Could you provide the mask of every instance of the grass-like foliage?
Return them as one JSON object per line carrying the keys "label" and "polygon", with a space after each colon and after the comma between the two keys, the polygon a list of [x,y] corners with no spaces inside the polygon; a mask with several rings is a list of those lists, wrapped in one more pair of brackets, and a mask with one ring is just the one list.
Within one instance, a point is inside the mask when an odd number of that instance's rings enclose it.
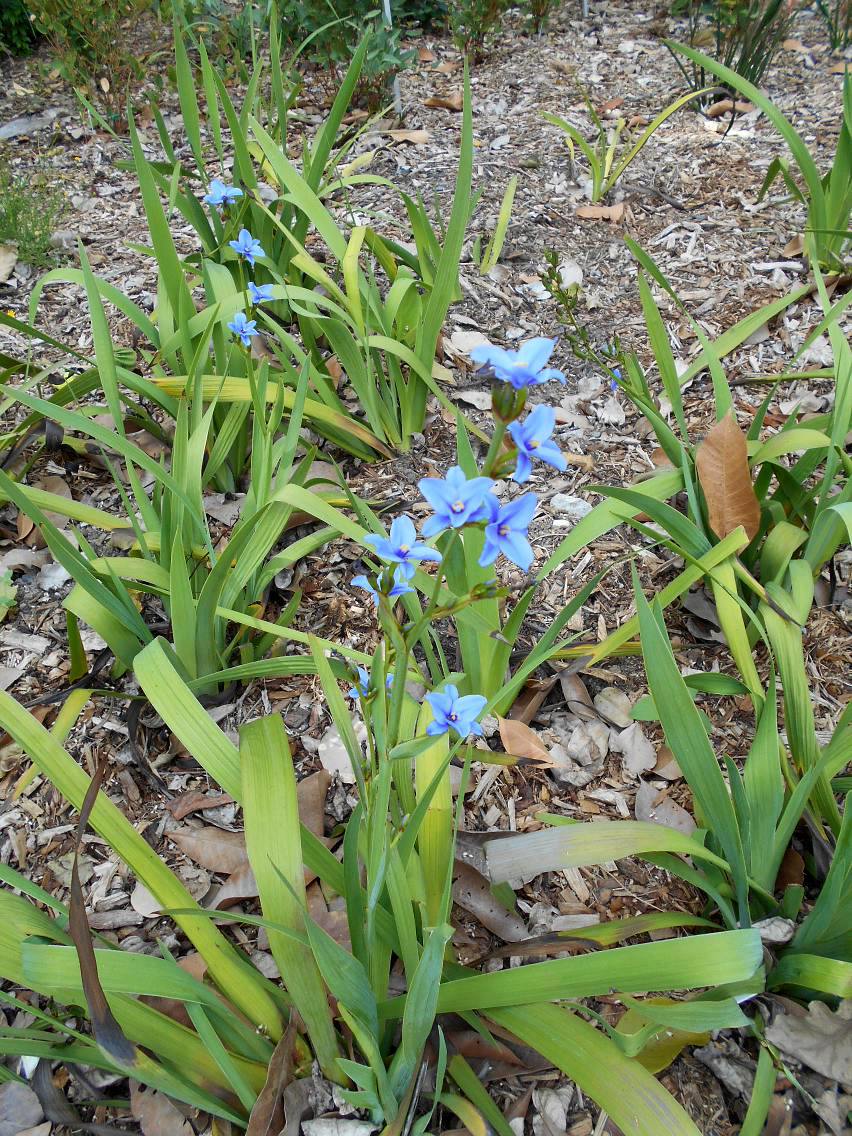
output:
{"label": "grass-like foliage", "polygon": [[689,46],[692,52],[686,65],[675,54],[675,61],[695,91],[706,85],[708,73],[717,75],[730,90],[738,90],[737,83],[715,70],[695,49],[709,38],[713,41],[713,61],[751,84],[759,84],[784,40],[789,34],[797,12],[797,6],[787,0],[712,0],[709,4],[702,0],[687,0]]}
{"label": "grass-like foliage", "polygon": [[653,135],[672,115],[692,101],[708,94],[714,88],[705,87],[681,96],[661,111],[633,142],[623,137],[627,128],[626,119],[620,118],[613,124],[607,125],[598,114],[586,89],[581,86],[580,90],[594,129],[593,139],[588,140],[582,131],[562,117],[543,111],[545,120],[561,129],[573,163],[575,156],[575,147],[582,153],[588,165],[591,182],[590,200],[596,203],[604,199],[615,186],[630,165]]}
{"label": "grass-like foliage", "polygon": [[847,74],[844,83],[843,108],[836,149],[830,168],[822,176],[805,141],[770,99],[751,82],[725,65],[683,45],[668,43],[669,48],[712,74],[759,107],[776,128],[787,145],[804,184],[800,186],[794,181],[788,159],[776,157],[770,165],[759,194],[759,200],[779,175],[793,197],[806,205],[808,212],[806,250],[809,257],[825,270],[835,273],[844,271],[850,240],[850,215],[852,211],[852,82]]}
{"label": "grass-like foliage", "polygon": [[5,157],[0,157],[0,243],[15,242],[19,260],[38,268],[47,267],[58,259],[56,251],[51,243],[51,238],[62,216],[65,204],[62,192],[50,183],[45,168],[29,169],[26,174],[16,171]]}
{"label": "grass-like foliage", "polygon": [[[849,214],[850,85],[834,168],[821,178],[802,140],[761,93],[715,61],[676,49],[761,105],[787,141],[808,188],[809,253],[823,317],[799,350],[826,333],[833,348],[834,405],[822,416],[791,414],[775,434],[761,438],[775,385],[744,432],[737,422],[723,358],[809,290],[807,285],[747,316],[712,342],[692,320],[702,351],[679,375],[657,296],[685,309],[653,259],[631,241],[654,368],[648,370],[615,339],[600,351],[578,320],[576,289],[561,288],[554,260],[547,278],[579,357],[596,364],[649,421],[663,458],[640,484],[596,488],[603,497],[536,572],[529,532],[539,501],[526,487],[534,468],[566,469],[550,404],[534,404],[536,387],[566,378],[549,364],[555,341],[537,337],[510,351],[485,342],[471,353],[492,390],[492,428],[474,428],[457,412],[456,465],[419,482],[424,520],[385,519],[318,461],[319,438],[364,460],[391,455],[423,427],[429,394],[448,408],[434,351],[449,306],[459,294],[458,264],[472,208],[473,121],[467,76],[455,196],[446,224],[433,225],[422,201],[401,194],[413,242],[405,248],[347,216],[348,191],[365,182],[396,188],[362,172],[341,129],[369,53],[366,39],[356,50],[327,119],[296,163],[287,140],[294,93],[273,20],[268,74],[258,59],[239,108],[201,44],[176,34],[175,73],[190,162],[154,112],[163,157],[152,161],[132,120],[128,136],[158,278],[153,316],[93,272],[81,245],[80,268],[53,270],[36,287],[28,322],[0,314],[0,324],[63,355],[72,372],[44,398],[48,370],[0,355],[1,412],[18,411],[1,440],[0,496],[33,520],[74,583],[66,599],[71,685],[51,730],[0,691],[0,726],[32,763],[17,792],[38,772],[79,816],[76,851],[90,827],[200,956],[205,978],[194,979],[162,943],[158,955],[129,954],[89,930],[75,852],[68,906],[6,865],[0,868],[0,976],[33,1024],[0,1028],[0,1052],[125,1075],[251,1134],[269,1129],[268,1104],[286,1078],[322,1074],[386,1136],[424,1136],[444,1108],[473,1132],[515,1133],[452,1040],[458,1016],[496,1051],[504,1039],[537,1050],[629,1134],[699,1136],[689,1116],[655,1077],[687,1044],[718,1029],[743,1029],[760,1055],[743,1133],[761,1132],[779,1065],[754,998],[769,988],[803,1001],[851,997],[852,822],[837,800],[852,753],[852,710],[845,710],[827,742],[816,733],[802,642],[817,577],[852,532],[849,437],[852,420],[852,352],[839,327],[850,298],[830,302],[823,271],[841,266]],[[485,715],[506,715],[524,683],[545,663],[582,657],[592,664],[627,651],[642,655],[650,689],[632,716],[660,723],[693,797],[696,832],[634,821],[590,825],[543,814],[540,830],[519,834],[461,834],[472,762],[509,766],[524,759],[479,744]],[[101,787],[106,765],[92,779],[64,745],[92,696],[80,626],[93,628],[166,728],[241,810],[259,914],[204,910]],[[598,950],[500,970],[460,965],[452,939],[453,887],[462,838],[479,847],[483,888],[513,913],[512,879],[639,856],[678,877],[705,899],[701,913],[655,911],[571,932]],[[279,714],[244,723],[235,742],[215,724],[205,705],[231,682],[313,673],[351,766],[358,802],[332,842],[301,823],[291,743]],[[636,614],[598,643],[576,643],[567,625],[601,580],[588,579],[530,648],[524,628],[540,585],[592,542],[623,522],[681,559],[678,571],[649,603],[634,576]],[[362,545],[366,569],[351,582],[376,610],[377,646],[369,655],[293,628],[301,596],[279,607],[270,584],[279,572],[339,536]],[[681,674],[663,620],[664,609],[701,581],[712,598],[737,674]],[[61,436],[64,445],[108,469],[118,508],[110,512],[27,484],[44,444]],[[663,121],[696,95],[671,104],[626,152],[596,117],[597,144],[552,116],[589,160],[596,200],[605,195]],[[71,283],[84,289],[93,331],[91,352],[57,341],[35,326],[42,289]],[[744,762],[717,758],[700,694],[750,699],[754,726]],[[776,891],[779,867],[796,830],[806,826],[822,851],[803,884]],[[707,370],[717,419],[703,440],[690,436],[682,387]],[[333,938],[310,913],[304,871],[345,908],[347,935]],[[511,217],[513,178],[479,265],[485,274],[497,263]],[[244,495],[225,536],[208,517],[211,492]],[[262,929],[281,979],[270,980],[242,949]],[[581,1001],[615,993],[628,1009],[616,1027]],[[787,942],[767,949],[755,924],[775,915],[789,922]],[[495,950],[494,958],[560,949],[559,934]],[[134,326],[136,348],[117,347],[109,328],[110,307]],[[197,246],[182,256],[171,232],[175,215],[191,226]],[[500,580],[506,561],[525,577],[514,595]],[[282,547],[287,531],[308,520],[321,527]],[[659,941],[634,941],[673,928],[688,933]],[[465,6],[480,20],[503,5]]]}

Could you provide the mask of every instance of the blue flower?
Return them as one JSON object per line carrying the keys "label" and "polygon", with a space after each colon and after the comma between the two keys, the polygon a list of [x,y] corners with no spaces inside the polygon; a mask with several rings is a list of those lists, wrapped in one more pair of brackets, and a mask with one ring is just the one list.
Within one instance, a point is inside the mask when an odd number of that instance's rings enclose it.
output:
{"label": "blue flower", "polygon": [[555,424],[555,410],[550,406],[538,405],[523,420],[509,423],[508,430],[518,450],[517,466],[511,477],[519,484],[528,481],[531,471],[531,459],[536,458],[560,470],[566,469],[566,461],[551,437]]}
{"label": "blue flower", "polygon": [[[392,586],[387,594],[389,598],[394,599],[406,594],[414,592],[413,588],[409,586],[406,579],[404,566],[398,566],[394,572]],[[351,581],[353,585],[369,592],[375,604],[379,604],[379,592],[372,584],[367,576],[362,574],[354,577]]]}
{"label": "blue flower", "polygon": [[527,536],[527,531],[537,505],[537,496],[533,493],[527,493],[502,506],[493,497],[494,503],[491,507],[491,518],[485,529],[485,544],[478,563],[482,566],[487,566],[493,563],[501,553],[524,571],[528,571],[534,559],[533,552]]}
{"label": "blue flower", "polygon": [[466,737],[472,733],[480,736],[483,731],[476,719],[486,705],[487,699],[480,695],[469,695],[460,697],[458,690],[454,685],[448,684],[443,691],[429,693],[424,696],[433,711],[433,721],[427,726],[426,733],[431,736],[438,736],[452,730],[461,737]]}
{"label": "blue flower", "polygon": [[272,294],[272,285],[267,284],[258,286],[253,282],[249,282],[248,287],[248,291],[253,305],[258,305],[265,302],[271,302],[274,298]]}
{"label": "blue flower", "polygon": [[229,245],[238,255],[243,257],[251,266],[254,266],[256,257],[265,257],[265,253],[259,241],[252,237],[248,230],[244,228],[241,229],[237,240],[228,241]]}
{"label": "blue flower", "polygon": [[431,478],[420,479],[418,485],[421,492],[434,511],[434,515],[427,520],[423,527],[423,536],[430,537],[448,528],[457,528],[486,519],[488,512],[485,500],[493,484],[489,477],[467,478],[459,466],[450,467],[445,479]]}
{"label": "blue flower", "polygon": [[247,347],[251,346],[251,339],[258,334],[255,320],[248,320],[244,312],[237,312],[227,326],[235,335],[239,337],[243,345]]}
{"label": "blue flower", "polygon": [[218,179],[213,178],[210,183],[208,192],[203,198],[204,202],[216,208],[234,204],[244,194],[240,188],[233,186],[228,186]]}
{"label": "blue flower", "polygon": [[622,378],[621,372],[619,368],[613,368],[612,373],[612,377],[610,381],[610,388],[612,392],[617,392],[619,389],[619,384]]}
{"label": "blue flower", "polygon": [[[357,701],[362,697],[366,697],[370,692],[370,676],[366,669],[362,666],[358,665],[357,670],[358,677],[353,687],[347,692],[349,697]],[[393,675],[389,674],[386,678],[386,689],[390,690],[393,683]]]}
{"label": "blue flower", "polygon": [[389,538],[372,534],[365,537],[363,542],[372,547],[378,557],[386,561],[400,565],[396,571],[406,580],[410,580],[415,572],[415,563],[422,560],[441,561],[441,556],[437,551],[418,541],[414,524],[408,516],[404,515],[395,519],[391,525]]}
{"label": "blue flower", "polygon": [[508,382],[517,390],[540,385],[552,379],[565,383],[564,372],[546,366],[556,344],[555,340],[539,337],[527,341],[516,351],[508,351],[495,345],[485,344],[475,347],[471,352],[472,361],[488,367],[496,378]]}

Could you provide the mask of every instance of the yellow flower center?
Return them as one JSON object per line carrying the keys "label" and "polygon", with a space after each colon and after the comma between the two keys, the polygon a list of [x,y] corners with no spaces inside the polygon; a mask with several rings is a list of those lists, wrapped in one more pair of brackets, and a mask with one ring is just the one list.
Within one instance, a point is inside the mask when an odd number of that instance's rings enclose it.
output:
{"label": "yellow flower center", "polygon": [[540,443],[538,440],[534,439],[529,442],[529,449],[536,449],[539,447]]}
{"label": "yellow flower center", "polygon": [[410,546],[404,544],[399,546],[399,552],[404,555],[408,554],[410,550]]}
{"label": "yellow flower center", "polygon": [[500,536],[505,537],[509,534],[510,530],[508,525],[504,524],[500,526],[498,531]]}
{"label": "yellow flower center", "polygon": [[451,510],[457,514],[463,512],[465,507],[464,502],[457,500],[451,504]]}

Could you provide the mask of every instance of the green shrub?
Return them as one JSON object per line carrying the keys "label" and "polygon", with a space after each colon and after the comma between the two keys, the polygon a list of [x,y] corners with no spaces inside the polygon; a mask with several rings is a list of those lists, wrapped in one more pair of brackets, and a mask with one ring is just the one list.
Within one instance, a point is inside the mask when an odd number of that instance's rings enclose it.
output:
{"label": "green shrub", "polygon": [[831,48],[835,51],[845,50],[852,39],[852,2],[848,0],[816,0],[816,6],[828,33]]}
{"label": "green shrub", "polygon": [[[713,43],[713,58],[753,84],[759,84],[784,39],[788,37],[798,9],[786,0],[715,0],[709,7],[705,0],[688,0],[689,47],[706,46],[708,39]],[[707,75],[701,63],[694,61],[688,70],[675,54],[675,60],[694,90],[707,86]]]}
{"label": "green shrub", "polygon": [[35,26],[47,39],[56,55],[59,66],[66,79],[73,85],[94,93],[109,106],[124,108],[129,80],[140,72],[140,63],[127,47],[125,23],[150,5],[150,0],[30,0],[29,5]]}
{"label": "green shrub", "polygon": [[38,169],[24,176],[14,173],[7,160],[0,158],[0,242],[12,241],[17,245],[19,260],[37,267],[46,267],[58,259],[50,239],[64,208],[64,200],[60,191],[49,183],[43,171]]}
{"label": "green shrub", "polygon": [[0,52],[5,51],[16,57],[29,54],[36,40],[36,34],[23,0],[4,0],[0,5]]}
{"label": "green shrub", "polygon": [[388,81],[411,62],[414,53],[403,49],[400,42],[400,26],[387,27],[383,21],[381,6],[372,0],[340,0],[333,4],[318,0],[283,0],[280,9],[281,39],[308,59],[326,68],[335,89],[367,30],[371,35],[359,78],[358,94],[371,105],[378,106],[383,100]]}
{"label": "green shrub", "polygon": [[507,0],[460,0],[462,2],[450,5],[449,20],[453,40],[456,46],[474,61],[480,61],[486,53],[488,40],[498,27],[501,17],[507,6]]}

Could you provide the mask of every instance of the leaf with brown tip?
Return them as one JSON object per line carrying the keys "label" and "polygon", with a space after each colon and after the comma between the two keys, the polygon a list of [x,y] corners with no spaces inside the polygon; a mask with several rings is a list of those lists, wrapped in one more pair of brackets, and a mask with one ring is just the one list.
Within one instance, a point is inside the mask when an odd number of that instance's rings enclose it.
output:
{"label": "leaf with brown tip", "polygon": [[715,424],[696,451],[696,467],[700,484],[707,502],[710,528],[722,540],[741,525],[751,541],[760,527],[760,504],[755,493],[748,464],[746,438],[730,411],[722,420]]}

